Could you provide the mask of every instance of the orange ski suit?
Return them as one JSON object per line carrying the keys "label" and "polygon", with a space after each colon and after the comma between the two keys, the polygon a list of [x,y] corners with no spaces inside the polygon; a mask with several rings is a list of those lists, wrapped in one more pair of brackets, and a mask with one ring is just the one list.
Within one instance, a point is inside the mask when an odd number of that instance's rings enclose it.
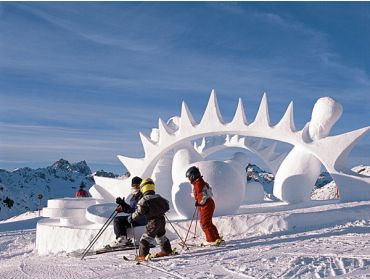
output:
{"label": "orange ski suit", "polygon": [[204,193],[202,191],[206,184],[202,177],[200,177],[193,182],[193,193],[196,201],[199,206],[197,207],[199,211],[200,215],[200,223],[203,230],[206,236],[206,240],[209,242],[213,242],[220,238],[218,231],[216,227],[212,222],[212,217],[215,209],[215,205],[214,201],[211,197],[207,198],[205,203],[201,206],[200,204],[203,198]]}

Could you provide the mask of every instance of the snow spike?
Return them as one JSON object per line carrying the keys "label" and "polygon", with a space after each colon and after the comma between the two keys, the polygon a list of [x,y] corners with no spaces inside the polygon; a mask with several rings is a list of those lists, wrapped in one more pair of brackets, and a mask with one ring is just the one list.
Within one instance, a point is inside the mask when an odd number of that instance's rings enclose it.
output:
{"label": "snow spike", "polygon": [[267,96],[265,92],[262,97],[258,112],[253,123],[252,124],[253,126],[264,127],[270,127],[269,109],[268,107]]}
{"label": "snow spike", "polygon": [[192,115],[186,103],[183,100],[181,110],[181,114],[179,128],[180,132],[183,130],[187,130],[188,126],[193,128],[198,125],[197,124]]}
{"label": "snow spike", "polygon": [[294,119],[293,110],[293,102],[292,100],[289,104],[285,113],[281,119],[278,124],[275,125],[276,129],[277,128],[289,129],[291,132],[295,132],[296,130]]}
{"label": "snow spike", "polygon": [[160,143],[163,139],[163,137],[167,137],[166,138],[173,135],[171,132],[171,130],[165,122],[164,122],[160,117],[158,121],[159,135],[159,141]]}
{"label": "snow spike", "polygon": [[[326,146],[331,147],[331,152],[330,157],[336,159],[334,160],[336,169],[341,170],[345,168],[342,164],[357,142],[370,130],[370,126],[366,127],[349,132],[329,137],[324,138],[319,140],[321,144]],[[322,158],[323,155],[317,154],[317,157],[321,159],[322,162],[329,162],[330,159]],[[315,146],[313,149],[319,147]]]}
{"label": "snow spike", "polygon": [[205,137],[203,137],[201,143],[199,144],[198,145],[195,141],[194,144],[194,148],[198,153],[202,153],[202,152],[206,147],[206,141]]}
{"label": "snow spike", "polygon": [[[229,134],[228,133],[225,137],[225,143],[229,143],[231,141],[232,137],[231,138]],[[234,134],[234,136],[235,136],[235,135]]]}
{"label": "snow spike", "polygon": [[138,166],[139,166],[144,162],[144,158],[136,158],[128,157],[120,155],[117,156],[117,157],[131,174],[136,174],[137,172],[136,170]]}
{"label": "snow spike", "polygon": [[239,127],[247,126],[248,124],[248,123],[245,111],[242,100],[240,97],[238,100],[238,103],[236,111],[234,115],[234,117],[230,124],[232,124]]}
{"label": "snow spike", "polygon": [[225,124],[222,117],[218,104],[216,93],[214,89],[212,89],[210,97],[206,108],[203,115],[200,125],[205,126],[210,123],[214,123],[217,122],[220,124]]}
{"label": "snow spike", "polygon": [[230,144],[231,143],[235,143],[235,144],[239,142],[239,136],[238,135],[234,135],[230,138],[229,139]]}
{"label": "snow spike", "polygon": [[141,132],[139,133],[144,150],[145,156],[146,157],[150,156],[156,148],[156,146],[154,142],[147,136]]}

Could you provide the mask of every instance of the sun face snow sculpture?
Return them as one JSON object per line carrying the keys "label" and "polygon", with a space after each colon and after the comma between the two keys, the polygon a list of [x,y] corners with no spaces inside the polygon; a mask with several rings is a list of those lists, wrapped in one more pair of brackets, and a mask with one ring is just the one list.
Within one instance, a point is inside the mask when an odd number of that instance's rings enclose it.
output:
{"label": "sun face snow sculpture", "polygon": [[[208,161],[204,161],[202,154],[209,154],[213,151],[233,146],[247,148],[262,158],[265,162],[269,163],[278,177],[281,187],[277,187],[276,192],[280,198],[289,202],[294,202],[306,199],[306,190],[314,187],[311,183],[301,189],[298,183],[308,175],[310,183],[317,179],[317,166],[323,164],[326,169],[332,176],[339,188],[341,201],[370,199],[370,178],[351,173],[345,164],[347,156],[359,139],[370,130],[370,126],[346,133],[333,136],[328,136],[331,127],[339,117],[341,113],[340,105],[330,98],[323,98],[318,101],[312,113],[311,122],[300,131],[295,128],[293,116],[293,103],[291,102],[281,120],[275,125],[270,125],[269,112],[265,93],[254,121],[250,123],[247,120],[243,104],[240,98],[233,120],[229,123],[225,123],[220,113],[215,91],[213,90],[201,121],[197,124],[184,101],[182,105],[181,114],[170,119],[167,123],[159,118],[158,127],[153,129],[150,137],[140,134],[145,154],[144,158],[132,158],[121,156],[117,156],[133,176],[150,177],[155,179],[158,192],[170,200],[180,216],[190,217],[183,209],[173,190],[175,181],[182,185],[184,178],[184,174],[180,174],[183,170],[172,180],[176,168],[173,164],[175,157],[180,150],[184,149],[191,153],[189,163],[209,165],[208,169],[215,167]],[[117,196],[126,196],[129,191],[130,179],[116,179],[95,177],[96,185],[90,189],[90,193],[95,197],[111,201]],[[248,137],[275,140],[288,143],[294,146],[288,158],[283,154],[277,155],[274,150],[275,144],[264,148],[261,141],[250,143]],[[224,135],[224,143],[219,142],[207,147],[206,141],[199,145],[191,143],[200,138],[208,139]],[[312,169],[303,170],[302,166],[312,164]],[[298,199],[291,195],[291,191],[298,193]],[[299,154],[298,158],[293,159],[294,153]],[[194,156],[194,150],[198,152],[198,156]],[[214,180],[207,175],[206,180]]]}

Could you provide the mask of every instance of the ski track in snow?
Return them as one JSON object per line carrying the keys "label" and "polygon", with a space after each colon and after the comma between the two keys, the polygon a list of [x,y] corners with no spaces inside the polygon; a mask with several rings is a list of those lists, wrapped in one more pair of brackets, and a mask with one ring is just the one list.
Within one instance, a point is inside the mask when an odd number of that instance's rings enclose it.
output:
{"label": "ski track in snow", "polygon": [[[335,278],[370,278],[370,222],[362,220],[344,225],[302,232],[294,232],[276,233],[268,235],[258,235],[246,234],[242,236],[224,236],[227,241],[226,246],[216,247],[191,247],[189,251],[182,250],[179,244],[179,240],[173,240],[172,245],[178,249],[180,255],[175,257],[140,265],[122,260],[122,255],[134,257],[135,251],[117,252],[99,255],[87,256],[83,261],[78,257],[69,257],[65,255],[47,256],[38,256],[35,250],[35,230],[29,230],[0,232],[0,278],[47,278],[51,279],[62,278],[168,278],[172,279],[191,278]],[[200,241],[200,235],[196,242]]]}

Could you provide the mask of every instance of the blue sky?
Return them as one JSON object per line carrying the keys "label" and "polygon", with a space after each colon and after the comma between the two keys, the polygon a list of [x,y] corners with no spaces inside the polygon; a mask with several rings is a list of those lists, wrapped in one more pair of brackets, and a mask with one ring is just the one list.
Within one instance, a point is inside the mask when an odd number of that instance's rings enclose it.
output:
{"label": "blue sky", "polygon": [[[18,167],[43,167],[61,158],[74,162],[84,160],[95,170],[102,169],[122,173],[123,169],[115,155],[143,156],[138,131],[149,134],[152,127],[156,127],[159,117],[167,119],[180,113],[181,101],[186,101],[195,118],[199,121],[207,103],[211,89],[216,90],[222,114],[226,120],[232,120],[238,97],[242,97],[250,121],[254,119],[263,92],[267,93],[272,123],[278,122],[289,102],[294,101],[296,126],[301,129],[310,118],[313,105],[321,96],[332,96],[344,106],[344,113],[333,129],[333,135],[370,125],[370,2],[364,2],[165,2],[0,2],[0,168],[11,170]],[[370,137],[368,134],[352,152],[349,164],[370,164]]]}

